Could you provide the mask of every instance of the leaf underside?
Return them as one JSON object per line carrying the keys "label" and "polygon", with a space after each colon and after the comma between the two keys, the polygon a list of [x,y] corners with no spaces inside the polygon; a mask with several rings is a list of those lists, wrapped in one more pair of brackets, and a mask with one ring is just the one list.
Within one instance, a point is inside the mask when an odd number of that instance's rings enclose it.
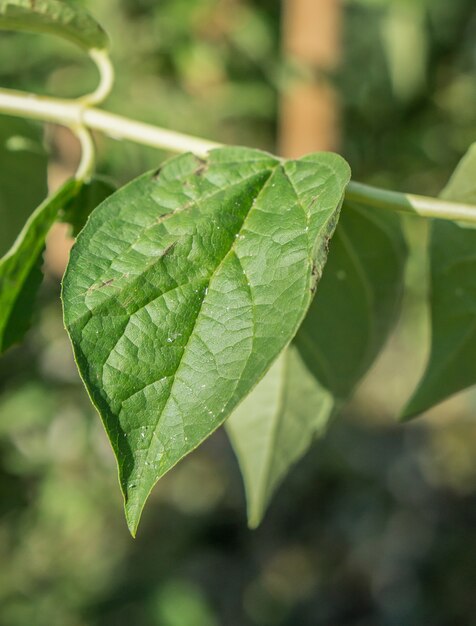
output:
{"label": "leaf underside", "polygon": [[399,315],[403,291],[407,249],[399,216],[395,214],[380,212],[356,203],[345,202],[337,230],[333,239],[327,266],[314,300],[296,338],[296,344],[305,362],[320,383],[340,401],[347,400],[362,377],[366,373],[381,350]]}
{"label": "leaf underside", "polygon": [[55,193],[44,201],[30,216],[12,247],[0,261],[0,354],[13,345],[21,341],[31,324],[37,292],[43,277],[41,269],[47,234],[55,221],[61,217],[62,221],[70,223],[74,235],[81,229],[92,210],[114,190],[111,184],[105,181],[94,179],[87,183],[76,180],[69,180]]}
{"label": "leaf underside", "polygon": [[75,238],[84,227],[92,211],[117,189],[113,182],[106,178],[98,176],[80,185],[77,191],[63,206],[60,215],[61,222],[68,223],[71,227],[71,236]]}
{"label": "leaf underside", "polygon": [[249,527],[254,528],[259,525],[272,495],[293,464],[303,456],[316,436],[323,432],[334,407],[334,397],[320,385],[304,364],[297,348],[292,344],[281,353],[264,377],[233,413],[226,423],[226,429],[240,464],[246,491]]}
{"label": "leaf underside", "polygon": [[316,436],[322,436],[333,413],[347,400],[382,348],[397,318],[401,301],[407,252],[399,217],[389,213],[380,213],[362,206],[344,202],[339,223],[331,243],[328,260],[315,298],[291,346],[282,354],[263,379],[231,416],[226,425],[227,431],[241,467],[247,496],[248,520],[251,528],[258,525],[274,492],[291,467],[306,451]]}
{"label": "leaf underside", "polygon": [[[454,394],[475,384],[476,380],[476,285],[474,278],[476,271],[476,229],[442,220],[433,220],[431,227],[430,250],[430,301],[432,338],[430,355],[426,370],[420,383],[405,409],[401,418],[409,419],[425,411]],[[473,145],[460,163],[441,196],[449,200],[476,204],[476,144]]]}
{"label": "leaf underside", "polygon": [[33,313],[36,294],[42,279],[41,266],[46,237],[60,210],[64,204],[75,192],[77,185],[77,181],[69,181],[56,193],[47,199],[32,213],[11,249],[7,253],[0,261],[0,354],[23,338],[30,325]]}
{"label": "leaf underside", "polygon": [[214,149],[205,161],[189,154],[168,161],[159,172],[146,174],[113,195],[94,212],[73,249],[63,285],[64,320],[71,338],[77,363],[92,400],[99,411],[116,454],[129,529],[135,533],[144,503],[157,480],[222,424],[238,403],[249,393],[296,332],[307,309],[326,258],[327,243],[334,230],[349,172],[347,164],[335,154],[316,154],[297,161],[283,162],[263,152],[242,148]]}
{"label": "leaf underside", "polygon": [[[47,155],[42,146],[42,133],[41,128],[24,120],[10,117],[1,117],[0,123],[0,259],[12,245],[26,220],[35,208],[40,204],[47,194]],[[27,180],[29,184],[18,184],[23,180]]]}
{"label": "leaf underside", "polygon": [[0,0],[0,29],[25,31],[58,35],[87,50],[94,49],[107,49],[109,45],[108,36],[97,22],[81,4],[67,0]]}

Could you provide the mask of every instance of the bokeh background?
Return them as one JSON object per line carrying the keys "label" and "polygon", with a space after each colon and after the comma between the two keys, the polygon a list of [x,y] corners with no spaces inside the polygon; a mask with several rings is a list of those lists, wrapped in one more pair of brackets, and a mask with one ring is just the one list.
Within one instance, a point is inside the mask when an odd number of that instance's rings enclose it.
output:
{"label": "bokeh background", "polygon": [[[57,228],[50,239],[37,325],[24,345],[11,351],[0,361],[0,626],[471,626],[476,620],[476,395],[465,392],[409,425],[398,425],[397,416],[423,369],[428,348],[428,316],[425,304],[427,224],[411,216],[404,221],[412,253],[401,321],[383,353],[348,406],[285,481],[258,531],[246,529],[244,494],[237,465],[224,433],[220,431],[161,480],[148,503],[137,540],[130,539],[123,518],[114,462],[99,420],[78,380],[61,317],[58,282],[69,250],[64,229]],[[198,0],[90,0],[89,6],[111,34],[118,83],[106,106],[113,111],[219,141],[297,154],[318,148],[336,148],[350,161],[356,180],[413,192],[437,194],[476,134],[476,8],[473,0],[310,0]],[[66,96],[78,95],[94,85],[94,71],[72,46],[47,37],[0,33],[0,85]],[[158,164],[167,154],[98,136],[99,170],[121,183]],[[66,130],[46,128],[51,189],[75,169],[79,148]],[[30,154],[24,173],[32,185],[38,155]],[[0,118],[1,141],[12,121]]]}

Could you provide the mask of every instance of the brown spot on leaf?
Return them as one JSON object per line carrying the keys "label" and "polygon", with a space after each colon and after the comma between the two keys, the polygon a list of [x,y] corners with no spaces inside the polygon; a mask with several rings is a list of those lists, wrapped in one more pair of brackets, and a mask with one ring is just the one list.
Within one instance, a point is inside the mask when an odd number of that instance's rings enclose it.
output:
{"label": "brown spot on leaf", "polygon": [[206,172],[208,168],[208,161],[199,157],[196,157],[199,164],[195,170],[194,173],[195,176],[201,176]]}
{"label": "brown spot on leaf", "polygon": [[114,278],[112,278],[104,282],[102,282],[102,283],[99,287],[99,288],[103,288],[103,287],[111,285],[114,281]]}
{"label": "brown spot on leaf", "polygon": [[177,241],[175,241],[166,248],[165,249],[162,254],[161,256],[162,258],[169,254],[175,247],[177,245]]}
{"label": "brown spot on leaf", "polygon": [[312,265],[311,272],[311,293],[313,294],[316,292],[317,286],[320,276],[320,274],[317,266],[314,262]]}
{"label": "brown spot on leaf", "polygon": [[114,280],[116,279],[112,278],[110,280],[104,281],[99,284],[92,285],[88,288],[87,292],[88,294],[99,289],[101,289],[112,284]]}

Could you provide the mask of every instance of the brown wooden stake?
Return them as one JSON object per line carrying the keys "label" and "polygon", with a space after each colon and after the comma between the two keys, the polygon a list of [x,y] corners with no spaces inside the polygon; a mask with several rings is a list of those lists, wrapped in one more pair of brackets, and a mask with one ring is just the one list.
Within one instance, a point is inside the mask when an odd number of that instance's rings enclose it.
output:
{"label": "brown wooden stake", "polygon": [[340,0],[283,0],[283,45],[285,57],[308,69],[313,73],[314,79],[294,79],[285,87],[281,102],[279,137],[279,150],[282,155],[289,157],[296,157],[315,151],[337,149],[339,141],[339,109],[336,91],[324,74],[333,73],[339,64],[341,45],[341,27],[342,9]]}

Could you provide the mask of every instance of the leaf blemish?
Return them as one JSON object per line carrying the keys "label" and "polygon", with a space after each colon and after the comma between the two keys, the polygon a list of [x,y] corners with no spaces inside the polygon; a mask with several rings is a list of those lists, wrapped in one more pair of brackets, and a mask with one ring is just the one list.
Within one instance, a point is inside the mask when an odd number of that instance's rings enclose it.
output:
{"label": "leaf blemish", "polygon": [[162,258],[169,254],[175,247],[177,245],[177,241],[175,241],[165,248],[162,254],[160,255]]}
{"label": "leaf blemish", "polygon": [[92,292],[110,285],[114,282],[115,278],[111,278],[110,280],[104,281],[99,284],[93,285],[88,288],[87,292],[88,294],[92,293]]}
{"label": "leaf blemish", "polygon": [[199,163],[198,167],[194,170],[194,175],[199,177],[204,175],[203,174],[208,170],[208,162],[204,159],[197,157],[197,160]]}
{"label": "leaf blemish", "polygon": [[310,290],[313,295],[316,292],[317,286],[320,276],[320,274],[317,266],[313,261],[311,271],[311,286]]}
{"label": "leaf blemish", "polygon": [[114,281],[116,279],[112,278],[102,283],[99,287],[99,288],[103,288],[103,287],[111,285]]}

